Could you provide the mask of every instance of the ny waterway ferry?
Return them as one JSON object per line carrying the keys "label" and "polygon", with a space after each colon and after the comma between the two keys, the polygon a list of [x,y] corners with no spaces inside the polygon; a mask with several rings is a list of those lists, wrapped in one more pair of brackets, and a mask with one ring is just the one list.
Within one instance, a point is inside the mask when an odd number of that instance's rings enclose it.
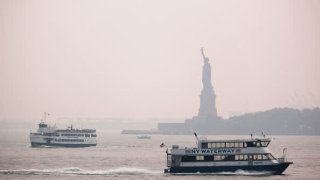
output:
{"label": "ny waterway ferry", "polygon": [[43,120],[39,123],[37,132],[30,132],[30,137],[31,145],[32,147],[43,146],[51,146],[74,147],[81,147],[96,146],[97,142],[96,137],[97,137],[96,130],[94,129],[74,129],[71,124],[71,126],[65,129],[57,129],[56,126],[50,126],[46,123],[45,122],[46,116],[49,114],[45,113],[44,118],[44,120]]}
{"label": "ny waterway ferry", "polygon": [[239,170],[258,172],[265,172],[269,174],[273,174],[278,175],[283,173],[289,165],[294,162],[288,162],[285,156],[286,152],[286,149],[283,150],[283,156],[280,158],[275,158],[267,148],[272,139],[268,138],[255,138],[239,140],[213,140],[199,139],[195,133],[197,140],[197,147],[193,148],[186,148],[188,147],[181,148],[177,145],[173,145],[171,149],[167,149],[167,168],[163,171],[166,173],[176,174],[181,173],[183,174],[188,173],[212,173],[235,172]]}

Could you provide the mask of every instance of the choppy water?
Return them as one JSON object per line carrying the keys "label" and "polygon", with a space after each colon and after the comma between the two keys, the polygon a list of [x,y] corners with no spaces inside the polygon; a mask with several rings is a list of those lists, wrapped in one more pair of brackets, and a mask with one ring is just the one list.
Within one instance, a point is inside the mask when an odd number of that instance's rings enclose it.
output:
{"label": "choppy water", "polygon": [[[176,144],[188,146],[195,146],[195,140],[193,136],[177,135],[154,135],[149,139],[137,139],[135,135],[122,135],[119,133],[111,133],[98,131],[98,146],[85,148],[52,148],[48,147],[36,148],[31,148],[29,144],[28,131],[22,132],[1,130],[0,135],[0,179],[88,179],[128,179],[132,180],[137,179],[173,179],[177,180],[200,179],[216,179],[220,180],[229,179],[291,179],[320,179],[320,137],[308,136],[272,136],[275,138],[268,147],[276,157],[282,156],[282,149],[286,146],[288,149],[287,158],[295,163],[286,170],[284,175],[271,175],[267,172],[252,172],[240,171],[233,173],[227,172],[215,174],[197,175],[168,175],[163,173],[166,163],[166,156],[165,152],[166,148],[160,148],[159,145],[163,142],[169,146]],[[243,136],[208,136],[208,139],[235,138],[246,138]]]}

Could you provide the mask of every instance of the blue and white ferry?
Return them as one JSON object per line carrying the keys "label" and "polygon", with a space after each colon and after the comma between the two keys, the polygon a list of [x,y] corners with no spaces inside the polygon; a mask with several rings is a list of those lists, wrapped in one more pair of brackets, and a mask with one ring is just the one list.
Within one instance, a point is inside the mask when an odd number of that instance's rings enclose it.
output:
{"label": "blue and white ferry", "polygon": [[172,148],[166,151],[167,155],[167,169],[163,170],[167,173],[176,174],[180,173],[184,174],[193,173],[212,173],[235,172],[240,170],[258,172],[265,172],[277,175],[282,174],[290,164],[294,162],[288,162],[285,156],[286,148],[281,158],[275,158],[267,148],[272,139],[268,138],[256,138],[237,140],[213,140],[199,139],[195,133],[197,140],[197,147],[191,148],[185,147],[181,148],[177,145],[173,145]]}
{"label": "blue and white ferry", "polygon": [[81,147],[96,146],[97,144],[97,139],[96,141],[97,136],[96,131],[95,129],[76,129],[71,126],[65,129],[58,129],[54,126],[51,126],[46,123],[45,122],[46,116],[46,112],[45,115],[44,120],[39,123],[37,132],[30,132],[30,137],[31,145],[32,147],[43,146],[50,146],[73,147]]}

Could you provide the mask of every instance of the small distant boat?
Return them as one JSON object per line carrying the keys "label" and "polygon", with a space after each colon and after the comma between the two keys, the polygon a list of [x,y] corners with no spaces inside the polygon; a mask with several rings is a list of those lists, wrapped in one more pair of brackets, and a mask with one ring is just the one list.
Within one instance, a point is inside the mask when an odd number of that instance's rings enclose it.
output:
{"label": "small distant boat", "polygon": [[45,113],[44,118],[44,120],[43,120],[39,123],[37,132],[33,133],[34,132],[30,132],[30,139],[31,145],[32,147],[43,146],[50,146],[73,147],[81,147],[96,146],[97,142],[96,137],[97,137],[96,130],[94,129],[74,129],[72,125],[66,129],[58,129],[54,126],[49,126],[49,125],[45,123],[47,113]]}
{"label": "small distant boat", "polygon": [[137,138],[140,139],[151,139],[151,136],[149,135],[138,135]]}
{"label": "small distant boat", "polygon": [[294,162],[288,162],[285,156],[286,152],[286,147],[283,151],[283,156],[280,158],[275,158],[270,152],[267,147],[272,140],[269,138],[263,138],[235,140],[199,140],[195,132],[197,140],[197,147],[191,148],[184,147],[180,149],[178,145],[173,145],[172,148],[166,151],[167,155],[167,168],[163,172],[172,174],[179,173],[211,173],[234,172],[239,170],[259,172],[267,172],[271,174],[282,174],[290,164]]}

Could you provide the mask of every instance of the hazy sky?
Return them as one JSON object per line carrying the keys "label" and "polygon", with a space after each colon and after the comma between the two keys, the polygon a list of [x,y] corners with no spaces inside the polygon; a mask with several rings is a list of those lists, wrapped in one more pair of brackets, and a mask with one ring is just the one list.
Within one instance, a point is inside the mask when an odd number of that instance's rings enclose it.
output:
{"label": "hazy sky", "polygon": [[202,89],[201,76],[203,61],[199,48],[204,47],[205,53],[210,58],[213,85],[217,96],[217,106],[218,114],[224,117],[247,112],[263,111],[275,107],[294,107],[298,108],[320,106],[320,0],[223,0],[219,1],[153,0],[26,0],[0,0],[0,121],[22,120],[30,121],[41,117],[45,110],[58,117],[125,117],[139,119],[154,117],[159,118],[190,118],[197,114],[199,106],[199,95]]}

